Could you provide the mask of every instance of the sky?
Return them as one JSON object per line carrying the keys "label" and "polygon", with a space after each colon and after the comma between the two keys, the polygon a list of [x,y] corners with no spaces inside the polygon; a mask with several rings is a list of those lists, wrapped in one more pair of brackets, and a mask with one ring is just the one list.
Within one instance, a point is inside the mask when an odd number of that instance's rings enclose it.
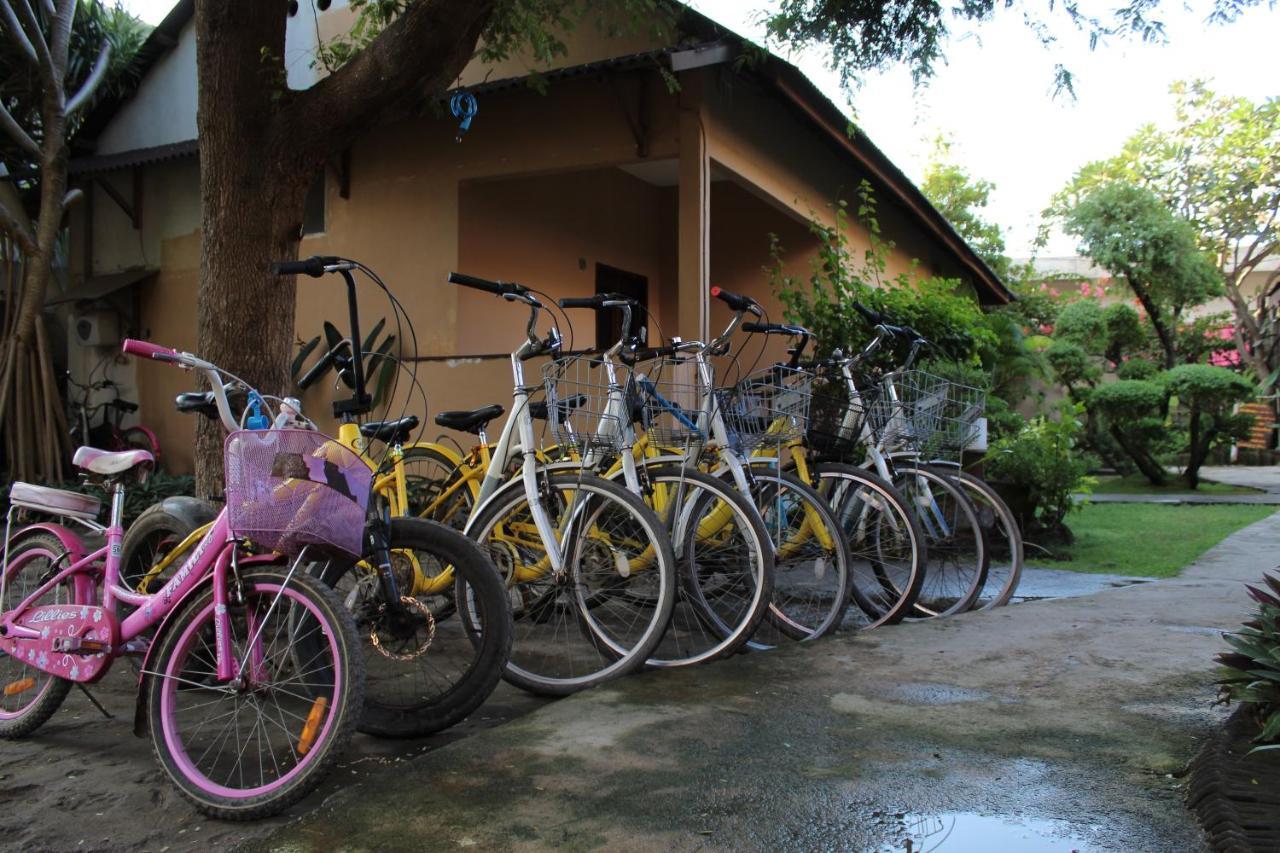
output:
{"label": "sky", "polygon": [[[996,184],[986,217],[1005,228],[1009,255],[1030,256],[1042,209],[1082,164],[1116,154],[1124,140],[1145,122],[1167,123],[1173,112],[1168,86],[1178,79],[1209,78],[1219,93],[1246,96],[1256,101],[1280,94],[1280,76],[1275,73],[1275,50],[1280,41],[1280,9],[1255,8],[1231,25],[1208,27],[1203,21],[1207,0],[1194,0],[1195,11],[1183,0],[1164,0],[1158,12],[1167,25],[1167,43],[1146,45],[1118,39],[1089,52],[1087,39],[1064,24],[1057,28],[1058,44],[1047,50],[1023,23],[1017,7],[998,13],[992,22],[956,29],[946,47],[947,62],[924,89],[915,89],[905,67],[869,75],[850,103],[820,52],[784,56],[798,65],[836,103],[850,111],[869,138],[915,181],[922,179],[936,136],[943,134],[952,142],[952,156],[974,176]],[[760,11],[776,5],[776,0],[692,0],[690,5],[733,30],[758,41],[761,37]],[[172,6],[172,0],[123,0],[123,5],[148,22],[157,23]],[[1054,64],[1063,63],[1075,76],[1076,99],[1052,97]],[[1041,257],[1072,255],[1075,247],[1070,238],[1054,232]],[[1100,14],[1111,8],[1085,2],[1085,9]],[[1029,9],[1048,7],[1031,1]]]}

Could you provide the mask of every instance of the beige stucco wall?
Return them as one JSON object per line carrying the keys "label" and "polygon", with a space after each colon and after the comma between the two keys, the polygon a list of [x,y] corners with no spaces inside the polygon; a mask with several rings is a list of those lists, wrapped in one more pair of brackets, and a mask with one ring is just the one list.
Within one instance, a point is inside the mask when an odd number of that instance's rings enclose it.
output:
{"label": "beige stucco wall", "polygon": [[[710,153],[709,268],[710,282],[752,295],[767,305],[772,319],[783,319],[763,268],[768,264],[768,234],[777,232],[786,246],[789,272],[805,277],[815,248],[802,220],[853,189],[861,176],[818,133],[746,85],[727,95],[718,85],[695,88],[713,92],[707,109],[689,113],[691,85],[680,95],[668,93],[655,73],[633,73],[610,79],[587,77],[556,81],[546,96],[520,88],[487,94],[470,135],[458,145],[454,120],[429,117],[381,128],[353,147],[349,199],[340,198],[334,174],[328,177],[326,232],[303,239],[300,254],[338,254],[361,259],[378,271],[404,304],[417,331],[420,356],[447,356],[510,351],[524,330],[522,310],[444,282],[449,270],[523,281],[557,296],[592,293],[597,262],[647,276],[658,321],[668,335],[678,329],[680,188],[643,181],[617,168],[642,161],[628,112],[644,107],[648,162],[668,160],[695,149]],[[143,228],[140,234],[101,194],[95,207],[95,272],[103,273],[160,257],[161,275],[143,290],[141,327],[156,341],[194,348],[199,205],[196,164],[188,160],[145,167]],[[427,391],[430,412],[510,401],[510,372],[506,360],[421,363],[417,376]],[[191,387],[191,376],[152,365],[138,376],[144,420],[159,432],[170,470],[188,470],[193,420],[172,412],[172,396]],[[319,333],[324,319],[345,327],[345,293],[338,279],[298,281],[297,330],[302,341]],[[912,258],[927,255],[931,245],[897,211],[886,208],[881,217],[886,236],[899,244],[890,258],[890,273],[913,271]],[[303,398],[307,412],[322,423],[336,391],[332,377]],[[391,313],[378,290],[361,285],[364,329]],[[427,410],[406,380],[389,408],[390,416]],[[591,315],[576,311],[580,342],[594,339]],[[850,225],[849,234],[855,252],[868,245],[862,226]],[[717,301],[710,308],[711,331],[718,332],[727,317]],[[775,342],[766,358],[777,357],[782,342]],[[413,355],[406,340],[401,355]]]}

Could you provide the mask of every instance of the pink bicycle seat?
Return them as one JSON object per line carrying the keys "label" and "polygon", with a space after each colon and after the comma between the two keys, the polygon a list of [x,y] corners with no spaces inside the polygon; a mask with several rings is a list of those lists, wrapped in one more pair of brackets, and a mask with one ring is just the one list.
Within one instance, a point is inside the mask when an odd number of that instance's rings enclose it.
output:
{"label": "pink bicycle seat", "polygon": [[154,466],[154,456],[146,450],[134,450],[111,452],[89,447],[79,447],[73,458],[73,464],[80,468],[99,475],[108,476],[119,474],[140,466],[144,466],[149,469]]}

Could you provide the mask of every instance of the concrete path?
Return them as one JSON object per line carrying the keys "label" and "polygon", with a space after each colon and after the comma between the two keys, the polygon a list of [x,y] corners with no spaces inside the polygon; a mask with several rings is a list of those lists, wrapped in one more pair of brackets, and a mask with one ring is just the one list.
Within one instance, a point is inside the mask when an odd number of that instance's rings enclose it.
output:
{"label": "concrete path", "polygon": [[1174,579],[1114,588],[1086,596],[1021,604],[936,622],[897,626],[675,672],[647,673],[543,707],[523,718],[469,737],[335,794],[299,822],[249,846],[266,850],[521,850],[552,846],[628,850],[872,850],[932,849],[946,835],[944,850],[1197,850],[1203,841],[1182,804],[1181,768],[1227,712],[1214,707],[1213,655],[1224,647],[1219,632],[1237,627],[1251,609],[1243,587],[1280,561],[1280,514],[1238,532]]}
{"label": "concrete path", "polygon": [[1235,504],[1280,505],[1280,466],[1207,466],[1201,468],[1200,475],[1203,480],[1262,490],[1260,494],[1209,494],[1189,493],[1169,495],[1137,494],[1098,494],[1078,495],[1078,499],[1094,503],[1148,503],[1171,504]]}

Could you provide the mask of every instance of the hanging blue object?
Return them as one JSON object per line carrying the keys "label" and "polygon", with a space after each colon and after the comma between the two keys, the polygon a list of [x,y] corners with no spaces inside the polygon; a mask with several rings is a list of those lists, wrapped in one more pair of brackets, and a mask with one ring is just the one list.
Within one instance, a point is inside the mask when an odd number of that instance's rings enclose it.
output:
{"label": "hanging blue object", "polygon": [[464,90],[458,90],[451,96],[450,107],[452,114],[461,121],[456,139],[460,143],[464,135],[469,129],[473,118],[478,112],[478,104],[475,97],[469,92]]}
{"label": "hanging blue object", "polygon": [[256,391],[249,394],[248,405],[252,413],[250,414],[245,423],[246,428],[250,430],[263,430],[267,429],[271,426],[271,422],[264,412],[265,404]]}

